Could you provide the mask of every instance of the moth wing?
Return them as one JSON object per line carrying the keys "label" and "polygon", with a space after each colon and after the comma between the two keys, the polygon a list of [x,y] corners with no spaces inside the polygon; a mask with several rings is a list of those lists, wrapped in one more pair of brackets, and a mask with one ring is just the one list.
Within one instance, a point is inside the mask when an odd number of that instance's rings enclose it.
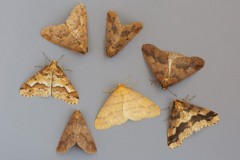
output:
{"label": "moth wing", "polygon": [[76,110],[71,117],[60,139],[59,143],[57,147],[57,152],[61,153],[65,153],[66,152],[73,146],[77,144],[81,149],[87,153],[95,153],[96,151],[96,146],[94,141],[89,130],[83,117],[83,116],[80,111]]}
{"label": "moth wing", "polygon": [[83,116],[80,111],[75,111],[75,114],[78,114],[78,118],[79,117],[77,121],[78,121],[77,125],[78,125],[77,129],[79,130],[79,134],[77,136],[77,144],[81,149],[87,153],[91,154],[96,153],[97,150],[96,145],[89,129],[85,121]]}
{"label": "moth wing", "polygon": [[114,46],[110,46],[115,49],[115,53],[113,54],[116,54],[126,46],[138,33],[142,30],[143,26],[140,22],[134,22],[128,25],[123,25],[121,31],[122,32],[116,35]]}
{"label": "moth wing", "polygon": [[171,67],[170,74],[168,82],[169,86],[174,84],[190,76],[200,70],[204,65],[204,60],[198,57],[186,57],[182,55],[177,57],[173,60]]}
{"label": "moth wing", "polygon": [[123,114],[123,103],[124,99],[123,95],[123,91],[121,87],[118,87],[107,100],[97,116],[96,120],[95,121],[95,128],[98,129],[106,129],[111,127],[115,125],[119,125],[124,123],[127,121],[127,117]]}
{"label": "moth wing", "polygon": [[132,40],[141,30],[143,27],[141,23],[139,22],[135,22],[131,24],[127,25],[122,25],[116,12],[112,11],[109,11],[107,14],[106,27],[106,51],[107,55],[111,57],[117,54],[120,50],[124,48],[124,46],[128,44],[128,42]]}
{"label": "moth wing", "polygon": [[68,27],[67,28],[66,24],[60,24],[58,25],[54,25],[48,26],[42,29],[40,33],[42,37],[48,41],[49,41],[55,44],[68,48],[68,44],[72,44],[70,43],[69,42],[69,37],[70,31]]}
{"label": "moth wing", "polygon": [[116,44],[120,38],[121,33],[122,29],[122,26],[120,22],[119,18],[115,12],[114,11],[110,11],[107,13],[106,26],[106,51],[107,55],[112,56],[113,56],[117,53]]}
{"label": "moth wing", "polygon": [[87,13],[85,5],[81,3],[82,4],[77,5],[72,11],[70,15],[66,21],[66,25],[67,25],[70,31],[69,38],[71,40],[70,43],[72,44],[72,48],[74,48],[74,50],[84,53],[88,52],[88,26]]}
{"label": "moth wing", "polygon": [[164,78],[167,77],[169,69],[168,64],[168,60],[169,54],[159,49],[155,46],[151,44],[144,44],[142,47],[142,51],[144,58],[152,72],[156,78],[158,82],[162,87],[164,84]]}
{"label": "moth wing", "polygon": [[69,104],[78,104],[79,98],[78,94],[76,90],[70,81],[62,70],[58,65],[57,68],[53,73],[52,78],[52,96],[58,99],[60,99],[64,101]]}
{"label": "moth wing", "polygon": [[127,118],[131,120],[136,121],[146,118],[152,118],[157,116],[160,115],[160,108],[150,100],[137,92],[132,90],[132,89],[126,87],[124,91],[125,91],[124,96],[124,100],[123,107],[124,113]]}
{"label": "moth wing", "polygon": [[192,135],[193,133],[198,131],[206,127],[211,126],[217,123],[220,119],[217,113],[214,112],[206,108],[199,107],[182,101],[176,100],[170,114],[169,122],[168,135],[168,146],[172,149],[173,149],[181,145],[185,139]]}
{"label": "moth wing", "polygon": [[68,151],[71,147],[77,144],[77,138],[76,133],[80,132],[79,131],[77,123],[78,122],[75,117],[74,114],[73,114],[70,119],[67,125],[64,130],[64,132],[63,132],[59,142],[56,150],[60,153],[64,153]]}
{"label": "moth wing", "polygon": [[[66,25],[67,25],[70,31],[74,31],[79,32],[77,30],[83,31],[81,30],[87,30],[87,25],[88,27],[87,20],[87,12],[85,7],[84,4],[80,4],[75,7],[74,8],[71,12],[69,16],[66,21]],[[77,37],[79,37],[78,35]]]}
{"label": "moth wing", "polygon": [[49,71],[48,66],[46,66],[38,72],[32,77],[25,82],[21,87],[19,91],[21,95],[28,97],[37,96],[47,97],[51,95],[51,90],[52,74],[50,70]]}
{"label": "moth wing", "polygon": [[88,50],[88,41],[87,20],[87,15],[85,7],[83,4],[78,4],[72,11],[70,15],[64,24],[54,25],[43,28],[40,33],[42,37],[49,41],[53,43],[72,50],[77,52],[86,53]]}

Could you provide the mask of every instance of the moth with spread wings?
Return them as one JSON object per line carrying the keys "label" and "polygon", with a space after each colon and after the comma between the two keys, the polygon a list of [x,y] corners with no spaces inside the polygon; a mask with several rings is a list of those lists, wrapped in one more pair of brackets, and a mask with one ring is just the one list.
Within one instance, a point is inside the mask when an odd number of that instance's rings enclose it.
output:
{"label": "moth with spread wings", "polygon": [[86,153],[90,154],[94,154],[97,152],[97,148],[93,138],[89,129],[86,123],[82,114],[79,110],[75,110],[68,123],[61,137],[56,150],[57,150],[58,153],[66,153],[69,149],[75,145],[76,145],[80,148]]}
{"label": "moth with spread wings", "polygon": [[121,23],[118,16],[116,12],[112,11],[109,11],[107,14],[106,27],[106,52],[109,57],[113,57],[114,56],[126,46],[142,29],[143,28],[143,24],[139,22],[134,22],[130,24],[125,25],[121,24]]}
{"label": "moth with spread wings", "polygon": [[118,84],[118,85],[115,89],[111,95],[107,100],[98,114],[96,119],[95,122],[95,128],[98,129],[107,129],[113,126],[120,125],[124,123],[128,120],[137,121],[148,118],[152,118],[157,116],[160,115],[160,108],[150,100],[139,93],[135,91],[130,88],[125,86],[122,84]]}
{"label": "moth with spread wings", "polygon": [[180,146],[183,142],[183,141],[194,133],[199,131],[206,127],[212,126],[217,123],[220,119],[219,115],[215,112],[206,108],[204,108],[194,105],[191,104],[186,101],[178,100],[174,100],[172,109],[169,118],[168,139],[168,146],[172,149],[173,149]]}
{"label": "moth with spread wings", "polygon": [[28,97],[37,96],[47,97],[52,95],[54,97],[62,100],[69,104],[77,104],[79,99],[78,93],[61,68],[61,67],[58,66],[58,62],[57,61],[53,61],[48,65],[46,66],[29,79],[21,86],[20,90],[19,90],[21,95]]}
{"label": "moth with spread wings", "polygon": [[67,19],[66,22],[58,25],[54,25],[48,26],[42,29],[40,33],[42,37],[48,41],[60,46],[70,49],[70,50],[85,54],[86,53],[88,52],[88,32],[87,13],[85,5],[81,3],[76,6],[75,6],[70,15]]}
{"label": "moth with spread wings", "polygon": [[158,82],[162,87],[163,89],[167,89],[169,86],[173,85],[186,78],[190,76],[198,71],[203,67],[205,62],[202,58],[196,57],[187,57],[178,53],[165,51],[159,49],[155,46],[151,44],[143,44],[142,49],[143,55],[149,67],[152,71],[156,78]]}

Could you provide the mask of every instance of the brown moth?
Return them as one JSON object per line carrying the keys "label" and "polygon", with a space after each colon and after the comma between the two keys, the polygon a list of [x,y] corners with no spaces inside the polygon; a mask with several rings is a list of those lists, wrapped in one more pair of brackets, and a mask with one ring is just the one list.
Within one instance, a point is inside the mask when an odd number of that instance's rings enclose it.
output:
{"label": "brown moth", "polygon": [[106,27],[106,52],[109,57],[111,57],[117,54],[120,50],[124,48],[124,46],[128,44],[128,42],[132,40],[142,29],[143,27],[142,23],[138,22],[136,22],[126,25],[122,25],[116,12],[112,11],[109,11],[107,14]]}
{"label": "brown moth", "polygon": [[120,125],[126,122],[128,119],[134,121],[138,121],[147,118],[152,118],[157,116],[160,115],[160,108],[150,100],[137,92],[127,87],[122,84],[118,84],[118,85],[115,89],[110,97],[109,97],[100,111],[95,121],[95,128],[98,129],[107,129],[111,127],[116,125]]}
{"label": "brown moth", "polygon": [[163,89],[167,89],[169,86],[173,85],[182,80],[190,76],[201,69],[204,65],[204,60],[198,57],[187,57],[178,53],[171,52],[165,51],[159,49],[155,46],[151,44],[143,44],[142,49],[143,55],[148,65],[152,71],[156,78],[158,82],[162,87]]}
{"label": "brown moth", "polygon": [[67,19],[65,23],[57,25],[49,26],[42,29],[40,33],[42,37],[51,42],[58,45],[69,49],[74,51],[79,52],[84,54],[88,52],[88,33],[87,14],[86,9],[84,5],[85,4],[78,4],[72,11],[70,15]]}
{"label": "brown moth", "polygon": [[64,101],[69,104],[77,104],[79,100],[79,98],[78,94],[76,90],[67,77],[61,68],[61,67],[58,66],[58,62],[57,61],[53,61],[48,65],[46,66],[25,82],[21,87],[19,91],[21,95],[28,97],[36,96],[40,96],[45,97],[52,96],[58,99],[60,99]]}
{"label": "brown moth", "polygon": [[173,106],[170,115],[169,119],[168,138],[168,146],[172,149],[173,149],[181,145],[185,139],[192,135],[193,133],[198,131],[206,127],[211,126],[217,123],[220,119],[217,113],[214,112],[208,109],[200,107],[190,104],[189,103],[185,101],[176,100],[173,102]]}
{"label": "brown moth", "polygon": [[96,153],[97,149],[93,138],[87,125],[85,121],[83,116],[79,110],[75,110],[68,123],[61,137],[56,150],[57,150],[58,153],[64,153],[68,151],[69,149],[75,145],[76,145],[82,149],[85,152],[89,154],[93,154]]}

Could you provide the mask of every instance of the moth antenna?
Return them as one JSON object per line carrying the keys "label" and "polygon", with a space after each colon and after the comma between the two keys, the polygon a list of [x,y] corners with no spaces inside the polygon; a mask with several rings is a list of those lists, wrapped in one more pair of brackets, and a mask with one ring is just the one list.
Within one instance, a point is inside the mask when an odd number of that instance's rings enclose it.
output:
{"label": "moth antenna", "polygon": [[64,68],[61,68],[65,71],[74,72],[72,70]]}
{"label": "moth antenna", "polygon": [[50,62],[52,61],[48,58],[48,57],[44,52],[42,52],[45,58]]}
{"label": "moth antenna", "polygon": [[131,79],[131,75],[130,74],[123,84],[126,85],[128,84]]}
{"label": "moth antenna", "polygon": [[182,98],[182,100],[187,102],[189,100],[187,100],[189,96],[188,94],[185,98]]}
{"label": "moth antenna", "polygon": [[188,102],[189,102],[197,96],[195,95],[189,98],[189,95],[186,96],[186,97],[181,100]]}
{"label": "moth antenna", "polygon": [[131,81],[131,76],[130,74],[123,84],[124,85],[130,87],[134,86],[136,83]]}
{"label": "moth antenna", "polygon": [[136,82],[132,82],[127,84],[126,84],[129,88],[134,87],[132,86],[136,85]]}
{"label": "moth antenna", "polygon": [[59,62],[65,55],[63,54],[57,61]]}
{"label": "moth antenna", "polygon": [[43,66],[33,66],[39,68],[43,68]]}
{"label": "moth antenna", "polygon": [[167,89],[168,91],[177,98],[178,98],[177,94],[173,93],[168,87]]}
{"label": "moth antenna", "polygon": [[190,101],[195,98],[196,98],[196,95],[192,96],[190,99],[189,97],[189,101]]}
{"label": "moth antenna", "polygon": [[111,88],[111,89],[103,91],[105,93],[111,93],[117,88]]}

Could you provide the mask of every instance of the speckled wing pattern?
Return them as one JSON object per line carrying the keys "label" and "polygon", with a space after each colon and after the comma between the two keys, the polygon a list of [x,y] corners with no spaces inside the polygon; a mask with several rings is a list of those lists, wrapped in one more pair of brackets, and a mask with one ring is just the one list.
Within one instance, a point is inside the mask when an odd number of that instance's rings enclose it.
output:
{"label": "speckled wing pattern", "polygon": [[173,85],[182,80],[190,76],[201,69],[204,65],[204,60],[198,57],[187,57],[178,53],[170,52],[161,50],[151,44],[143,44],[142,49],[143,55],[148,65],[152,71],[156,78],[158,82],[162,87],[164,89],[168,88],[169,86]]}
{"label": "speckled wing pattern", "polygon": [[152,118],[157,116],[160,115],[160,108],[147,98],[140,94],[125,86],[121,84],[119,84],[110,97],[109,97],[100,111],[95,121],[95,128],[98,129],[107,129],[113,126],[122,124],[126,122],[129,118],[129,120],[138,121],[145,118]]}
{"label": "speckled wing pattern", "polygon": [[79,52],[84,54],[88,52],[88,33],[87,14],[86,9],[84,5],[85,4],[78,4],[72,11],[70,15],[64,24],[49,26],[42,29],[40,33],[42,37],[51,42],[58,45],[69,49],[74,51]]}
{"label": "speckled wing pattern", "polygon": [[112,11],[109,11],[107,14],[106,27],[106,52],[109,57],[111,57],[115,55],[121,50],[141,31],[143,27],[142,23],[138,22],[136,22],[126,25],[122,25],[116,12]]}
{"label": "speckled wing pattern", "polygon": [[83,116],[80,111],[76,110],[75,110],[63,133],[61,137],[58,145],[56,150],[60,153],[64,153],[68,151],[69,149],[75,145],[76,145],[82,149],[85,152],[89,154],[93,154],[96,153],[97,150],[96,145],[88,127],[85,121]]}
{"label": "speckled wing pattern", "polygon": [[185,139],[192,135],[193,133],[198,131],[206,127],[211,126],[217,123],[220,119],[217,113],[214,112],[208,109],[196,106],[188,103],[184,101],[176,100],[173,102],[173,106],[170,115],[169,119],[168,138],[168,146],[172,149],[173,149],[181,145]]}
{"label": "speckled wing pattern", "polygon": [[70,104],[77,104],[79,99],[78,93],[65,74],[62,69],[58,66],[56,61],[52,61],[51,64],[46,66],[29,79],[21,86],[20,90],[19,90],[21,95],[28,97],[37,96],[47,97],[52,95],[54,97],[58,99],[60,99]]}

